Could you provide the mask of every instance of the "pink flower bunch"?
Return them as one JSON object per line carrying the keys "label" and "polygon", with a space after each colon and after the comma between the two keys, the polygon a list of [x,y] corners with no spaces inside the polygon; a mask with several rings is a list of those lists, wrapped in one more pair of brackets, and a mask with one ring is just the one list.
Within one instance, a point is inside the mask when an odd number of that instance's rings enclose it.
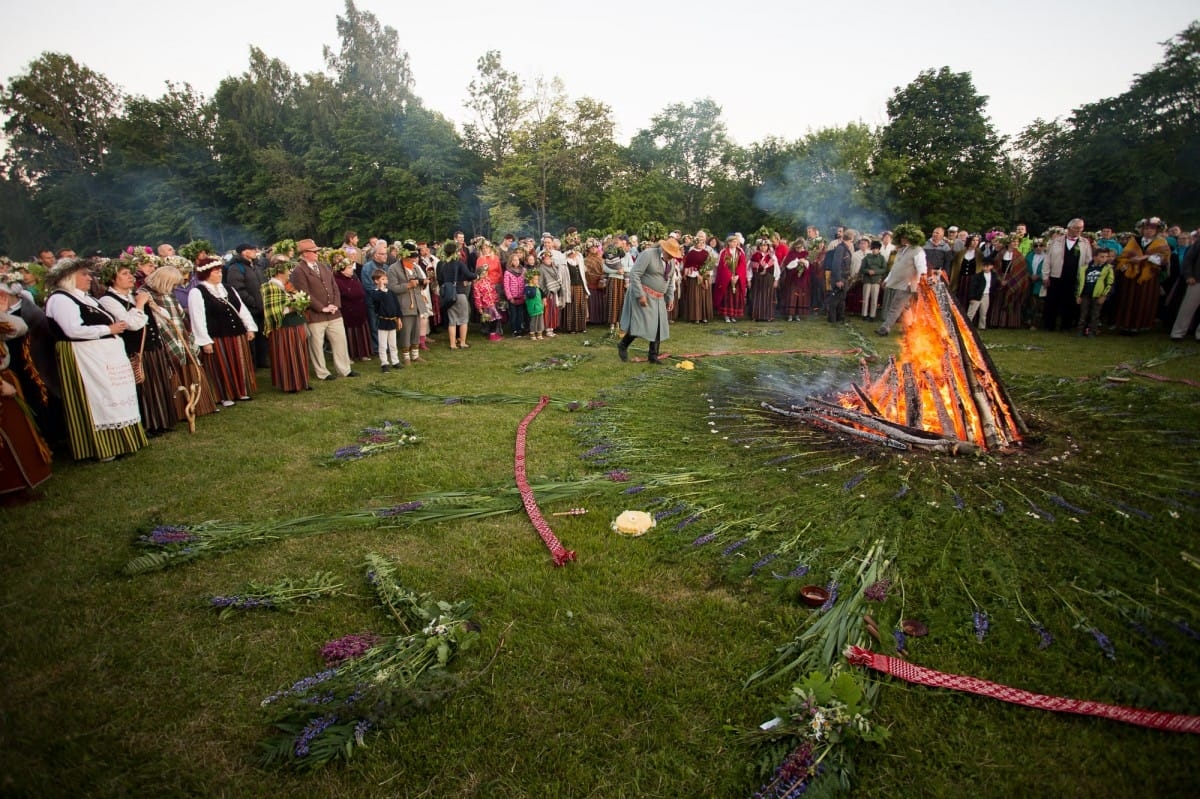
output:
{"label": "pink flower bunch", "polygon": [[381,640],[380,636],[370,633],[351,634],[326,642],[321,649],[321,657],[327,667],[334,667],[360,656],[373,647]]}

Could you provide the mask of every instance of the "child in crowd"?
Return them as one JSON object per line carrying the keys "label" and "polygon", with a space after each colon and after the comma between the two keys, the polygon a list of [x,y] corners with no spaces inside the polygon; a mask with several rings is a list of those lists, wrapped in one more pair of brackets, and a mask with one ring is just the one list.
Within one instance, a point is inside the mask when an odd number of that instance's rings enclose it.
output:
{"label": "child in crowd", "polygon": [[540,285],[541,280],[539,271],[535,269],[529,271],[526,276],[525,297],[525,304],[529,319],[529,331],[533,340],[542,340],[545,327],[544,322],[544,301]]}
{"label": "child in crowd", "polygon": [[525,304],[525,270],[523,264],[524,258],[520,252],[515,252],[510,254],[504,270],[502,283],[505,296],[508,303],[509,321],[513,337],[518,338],[528,333],[528,316]]}
{"label": "child in crowd", "polygon": [[982,330],[986,329],[990,298],[996,286],[995,276],[993,274],[993,261],[989,259],[983,262],[981,270],[972,276],[970,287],[970,297],[967,314],[968,321],[974,323],[977,312],[979,316],[978,328]]}
{"label": "child in crowd", "polygon": [[1104,247],[1093,248],[1093,261],[1089,264],[1080,264],[1078,274],[1076,303],[1080,306],[1079,312],[1080,325],[1079,336],[1096,337],[1099,327],[1099,316],[1102,305],[1112,289],[1114,281],[1114,273],[1112,263],[1112,251]]}
{"label": "child in crowd", "polygon": [[386,373],[392,368],[403,368],[399,358],[397,344],[397,331],[402,324],[399,303],[395,295],[388,290],[388,280],[386,271],[379,269],[373,273],[374,288],[370,293],[369,299],[378,321],[377,340],[381,371]]}
{"label": "child in crowd", "polygon": [[486,264],[479,267],[476,281],[472,285],[472,299],[490,341],[500,341],[503,337],[503,325],[502,316],[498,306],[498,297],[496,287],[488,273],[488,268]]}
{"label": "child in crowd", "polygon": [[887,266],[886,261],[881,253],[882,245],[881,241],[873,240],[870,244],[870,252],[862,258],[859,274],[862,281],[863,292],[862,297],[862,318],[867,319],[876,319],[880,285]]}

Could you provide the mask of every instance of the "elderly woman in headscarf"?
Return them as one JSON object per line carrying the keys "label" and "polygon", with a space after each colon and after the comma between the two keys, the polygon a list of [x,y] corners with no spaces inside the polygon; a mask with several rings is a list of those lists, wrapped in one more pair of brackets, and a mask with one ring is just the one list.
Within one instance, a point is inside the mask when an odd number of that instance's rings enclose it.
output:
{"label": "elderly woman in headscarf", "polygon": [[146,308],[153,299],[148,291],[134,291],[136,278],[134,261],[112,260],[101,271],[101,280],[108,288],[106,294],[100,298],[100,304],[115,319],[126,324],[126,330],[121,334],[127,354],[135,368],[135,376],[139,368],[144,378],[137,386],[138,399],[143,425],[149,436],[172,429],[179,420],[173,396],[175,392],[175,375],[164,347],[157,320]]}
{"label": "elderly woman in headscarf", "polygon": [[163,259],[163,264],[145,279],[142,289],[150,294],[151,301],[147,306],[155,319],[172,372],[172,384],[173,400],[178,418],[187,418],[194,432],[194,418],[217,412],[215,395],[198,358],[199,349],[193,343],[183,309],[175,295],[177,289],[190,281],[179,267],[184,266],[190,275],[192,263],[182,256],[169,256]]}
{"label": "elderly woman in headscarf", "polygon": [[262,288],[264,311],[264,334],[267,338],[269,347],[271,381],[274,386],[282,391],[290,393],[311,389],[309,381],[306,319],[299,302],[287,281],[287,276],[294,264],[284,256],[274,256],[268,269],[269,280]]}
{"label": "elderly woman in headscarf", "polygon": [[71,452],[76,460],[93,458],[108,462],[120,455],[131,454],[148,444],[139,411],[134,374],[120,336],[128,327],[103,309],[91,293],[92,271],[103,264],[95,259],[62,259],[47,273],[47,288],[52,290],[46,302],[46,313],[56,340],[56,350]]}
{"label": "elderly woman in headscarf", "polygon": [[356,273],[357,265],[348,254],[341,250],[334,250],[330,256],[330,265],[334,275],[334,280],[339,290],[341,302],[340,308],[346,333],[348,353],[351,360],[368,361],[373,357],[373,343],[368,312],[366,290]]}
{"label": "elderly woman in headscarf", "polygon": [[1159,298],[1159,274],[1170,265],[1171,248],[1163,232],[1163,221],[1157,217],[1140,220],[1136,227],[1138,235],[1129,238],[1117,259],[1115,270],[1117,276],[1115,325],[1123,333],[1133,333],[1150,329],[1154,324],[1157,314]]}
{"label": "elderly woman in headscarf", "polygon": [[222,282],[221,261],[215,258],[203,260],[195,265],[199,284],[189,292],[188,311],[194,343],[201,348],[201,359],[223,407],[234,406],[235,400],[250,401],[252,392],[257,391],[257,382],[248,344],[258,330],[247,306],[242,302],[235,289],[229,288]]}

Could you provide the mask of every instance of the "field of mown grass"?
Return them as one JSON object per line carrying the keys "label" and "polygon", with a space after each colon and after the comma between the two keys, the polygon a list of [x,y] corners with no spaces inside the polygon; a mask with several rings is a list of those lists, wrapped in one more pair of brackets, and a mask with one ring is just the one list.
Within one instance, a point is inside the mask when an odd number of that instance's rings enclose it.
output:
{"label": "field of mown grass", "polygon": [[[1156,336],[1084,338],[1030,331],[986,331],[982,336],[1035,436],[1018,452],[966,459],[873,450],[769,417],[759,402],[827,389],[857,374],[859,354],[876,360],[897,348],[857,320],[838,326],[808,319],[799,323],[673,326],[667,365],[621,364],[603,331],[539,342],[508,340],[453,352],[437,339],[426,363],[386,376],[364,363],[364,376],[285,396],[263,384],[255,400],[161,437],[140,453],[110,464],[57,462],[54,478],[30,500],[0,507],[0,796],[740,797],[760,785],[757,750],[744,734],[773,716],[791,681],[744,683],[811,619],[784,574],[803,560],[818,584],[876,540],[895,556],[896,585],[876,614],[882,625],[915,616],[928,624],[930,636],[909,642],[912,662],[1045,693],[1198,715],[1200,572],[1182,554],[1200,556],[1200,347]],[[1200,790],[1196,739],[1095,719],[1057,715],[884,679],[873,715],[892,732],[886,745],[855,750],[853,796],[1195,796]],[[479,645],[454,661],[464,684],[446,700],[374,737],[350,760],[309,773],[260,765],[260,745],[270,732],[262,698],[318,669],[321,643],[348,633],[390,630],[362,574],[368,551],[391,558],[411,587],[449,601],[470,600],[482,629]],[[265,544],[131,578],[123,573],[137,535],[156,524],[288,518],[382,506],[431,492],[469,490],[492,496],[512,487],[514,431],[542,395],[583,405],[572,413],[556,402],[531,423],[527,456],[531,483],[570,482],[610,470],[629,470],[629,484],[612,483],[543,509],[547,514],[582,505],[587,514],[548,518],[577,561],[555,569],[523,510],[479,519],[385,528],[330,525],[323,534]],[[317,571],[331,571],[349,590],[293,613],[263,611],[219,619],[208,597]],[[332,467],[321,461],[383,420],[404,420],[424,439],[416,446]],[[621,509],[659,510],[685,506],[641,539],[618,536],[608,526]],[[624,494],[648,475],[688,473],[686,482]],[[553,356],[581,356],[572,369],[524,369]],[[991,625],[981,642],[971,624],[974,609],[986,610]],[[1042,650],[1030,618],[1044,625],[1054,642]],[[1098,647],[1092,628],[1109,636],[1115,660]],[[693,356],[694,371],[673,368],[680,356]],[[413,392],[405,396],[370,390],[373,384]]]}

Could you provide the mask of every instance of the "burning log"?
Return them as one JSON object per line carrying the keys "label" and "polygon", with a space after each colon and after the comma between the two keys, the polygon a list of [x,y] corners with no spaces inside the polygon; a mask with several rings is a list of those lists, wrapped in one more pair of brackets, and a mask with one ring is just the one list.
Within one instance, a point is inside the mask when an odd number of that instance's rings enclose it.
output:
{"label": "burning log", "polygon": [[778,413],[821,427],[890,446],[962,454],[1002,449],[1020,441],[1028,432],[981,341],[958,308],[942,278],[923,281],[901,344],[901,356],[890,358],[886,368],[872,382],[864,365],[861,386],[852,382],[852,392],[840,395],[836,404],[810,397],[808,406],[791,406],[787,409],[763,404]]}

